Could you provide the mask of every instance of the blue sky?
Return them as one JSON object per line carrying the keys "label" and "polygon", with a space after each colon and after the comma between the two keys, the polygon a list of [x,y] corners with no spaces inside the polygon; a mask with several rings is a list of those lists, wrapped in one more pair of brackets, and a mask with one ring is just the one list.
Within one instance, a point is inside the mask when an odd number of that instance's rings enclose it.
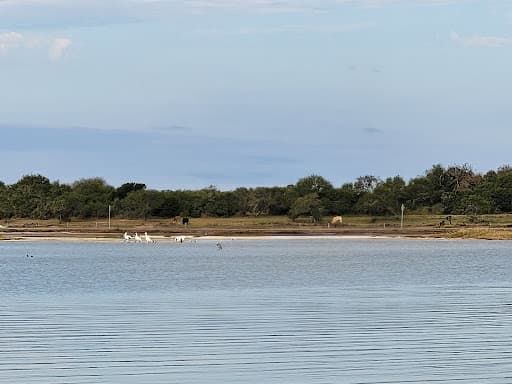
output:
{"label": "blue sky", "polygon": [[226,190],[237,186],[286,185],[312,173],[323,175],[337,186],[363,175],[415,177],[435,163],[450,164],[471,163],[478,172],[511,163],[508,153],[512,136],[512,2],[487,0],[191,0],[0,0],[0,180],[11,184],[25,174],[40,173],[65,182],[99,175],[115,186],[130,181],[144,182],[154,189],[200,188],[212,184]]}

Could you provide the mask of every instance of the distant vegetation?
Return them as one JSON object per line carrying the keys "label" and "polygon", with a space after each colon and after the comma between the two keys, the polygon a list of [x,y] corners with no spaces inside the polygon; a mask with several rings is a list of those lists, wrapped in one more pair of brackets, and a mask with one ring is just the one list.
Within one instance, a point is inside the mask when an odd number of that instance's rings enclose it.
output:
{"label": "distant vegetation", "polygon": [[314,221],[320,220],[322,216],[352,214],[392,216],[399,215],[402,203],[409,212],[431,214],[462,214],[475,217],[482,214],[507,213],[512,212],[512,168],[507,166],[482,174],[476,173],[467,165],[445,167],[437,164],[423,174],[407,182],[399,176],[391,177],[384,180],[374,176],[362,176],[353,182],[337,187],[321,176],[313,175],[298,180],[296,184],[280,187],[239,188],[231,191],[221,191],[213,186],[198,190],[149,190],[143,183],[126,183],[118,188],[108,185],[102,178],[81,179],[70,185],[52,181],[41,175],[26,175],[10,186],[0,182],[0,219],[20,218],[69,220],[73,218],[105,218],[108,213],[108,206],[112,205],[112,217],[137,218],[165,218],[177,216],[200,217],[213,217],[287,215],[294,220],[300,217],[307,217]]}

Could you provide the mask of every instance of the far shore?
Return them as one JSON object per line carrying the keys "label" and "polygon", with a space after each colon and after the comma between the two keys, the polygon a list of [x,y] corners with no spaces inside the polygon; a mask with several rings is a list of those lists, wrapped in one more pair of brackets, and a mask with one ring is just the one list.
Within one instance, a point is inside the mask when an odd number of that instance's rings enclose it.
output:
{"label": "far shore", "polygon": [[[489,232],[483,233],[479,232],[464,234],[451,234],[447,236],[443,236],[428,234],[421,235],[413,234],[343,234],[340,235],[332,234],[323,235],[321,234],[302,234],[284,235],[280,234],[270,235],[257,235],[251,234],[239,235],[182,235],[176,236],[150,235],[154,243],[176,243],[178,238],[182,237],[184,242],[221,241],[275,240],[369,240],[460,240],[464,239],[471,240],[511,240],[511,238],[499,235]],[[78,234],[53,232],[50,233],[39,232],[35,233],[4,233],[0,238],[0,242],[52,242],[75,243],[79,242],[88,243],[136,243],[133,241],[124,242],[121,233],[118,237],[111,234],[85,233]],[[143,236],[142,243],[146,243]]]}
{"label": "far shore", "polygon": [[113,219],[110,223],[104,219],[100,220],[74,220],[68,223],[55,220],[27,220],[19,219],[0,222],[0,241],[29,241],[96,242],[122,242],[124,233],[144,235],[146,231],[156,242],[175,242],[176,236],[184,236],[186,241],[223,240],[238,240],[273,239],[277,240],[312,239],[346,240],[351,239],[371,240],[376,239],[465,239],[512,240],[512,215],[483,215],[478,223],[469,222],[466,216],[452,216],[449,224],[443,221],[443,216],[435,215],[418,215],[407,217],[403,227],[398,217],[373,217],[363,216],[343,217],[343,225],[329,225],[327,219],[320,223],[300,222],[292,221],[285,217],[190,218],[190,225],[183,225],[172,220],[154,219],[143,220],[131,219]]}
{"label": "far shore", "polygon": [[[384,239],[404,239],[407,237],[396,236],[348,235],[337,236],[335,235],[319,235],[313,236],[303,235],[289,236],[277,235],[275,236],[188,236],[184,236],[184,242],[211,241],[236,241],[259,240],[361,240]],[[125,243],[122,238],[102,237],[74,236],[61,236],[55,234],[51,236],[33,236],[27,235],[7,236],[2,239],[7,242],[83,242],[106,243]],[[152,236],[152,240],[156,243],[176,243],[176,237]],[[132,240],[126,243],[134,243]],[[406,238],[413,239],[411,236]],[[142,243],[146,243],[143,239]]]}

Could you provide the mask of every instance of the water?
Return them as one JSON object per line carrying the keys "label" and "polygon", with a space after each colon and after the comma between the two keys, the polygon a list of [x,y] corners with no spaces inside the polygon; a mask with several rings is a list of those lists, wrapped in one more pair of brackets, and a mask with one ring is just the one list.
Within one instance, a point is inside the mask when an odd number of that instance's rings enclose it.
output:
{"label": "water", "polygon": [[254,241],[224,241],[222,250],[217,250],[214,242],[176,244],[0,243],[0,383],[355,383],[512,383],[512,283],[511,242],[466,241],[326,240]]}

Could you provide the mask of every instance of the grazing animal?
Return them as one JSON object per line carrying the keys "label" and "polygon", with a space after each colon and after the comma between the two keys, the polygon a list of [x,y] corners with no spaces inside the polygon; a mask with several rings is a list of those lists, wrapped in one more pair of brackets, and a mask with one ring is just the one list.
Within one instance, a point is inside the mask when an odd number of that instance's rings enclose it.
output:
{"label": "grazing animal", "polygon": [[124,242],[128,242],[134,239],[133,238],[133,237],[126,232],[123,235],[123,240]]}
{"label": "grazing animal", "polygon": [[177,224],[180,220],[181,222],[181,216],[176,216],[172,219],[172,223],[175,224]]}
{"label": "grazing animal", "polygon": [[138,242],[136,243],[142,242],[142,240],[140,236],[139,237],[138,233],[135,233],[135,242]]}
{"label": "grazing animal", "polygon": [[343,220],[342,216],[336,216],[334,217],[333,217],[330,223],[332,225],[334,225],[335,229],[338,224],[342,225],[343,224]]}
{"label": "grazing animal", "polygon": [[190,220],[189,219],[188,217],[184,217],[183,219],[182,217],[182,224],[186,226],[188,225]]}
{"label": "grazing animal", "polygon": [[147,233],[146,231],[144,234],[144,236],[146,243],[154,243],[154,241]]}

